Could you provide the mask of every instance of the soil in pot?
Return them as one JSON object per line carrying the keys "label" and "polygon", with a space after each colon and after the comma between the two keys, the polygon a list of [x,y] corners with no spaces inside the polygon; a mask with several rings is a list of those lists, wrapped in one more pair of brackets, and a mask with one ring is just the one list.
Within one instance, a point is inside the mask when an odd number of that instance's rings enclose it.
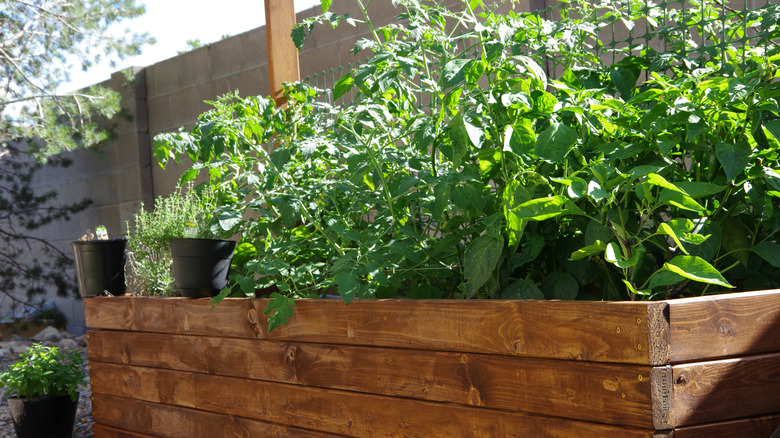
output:
{"label": "soil in pot", "polygon": [[123,295],[125,291],[125,278],[124,274],[126,238],[117,239],[82,241],[71,242],[74,253],[80,293],[82,297],[97,296],[106,290],[113,295]]}
{"label": "soil in pot", "polygon": [[226,240],[182,238],[175,238],[170,241],[175,287],[183,297],[197,298],[210,297],[217,295],[223,288],[227,286],[229,269],[236,245],[236,241]]}
{"label": "soil in pot", "polygon": [[69,395],[37,398],[8,398],[8,404],[17,438],[72,438],[78,403],[78,399],[74,402]]}

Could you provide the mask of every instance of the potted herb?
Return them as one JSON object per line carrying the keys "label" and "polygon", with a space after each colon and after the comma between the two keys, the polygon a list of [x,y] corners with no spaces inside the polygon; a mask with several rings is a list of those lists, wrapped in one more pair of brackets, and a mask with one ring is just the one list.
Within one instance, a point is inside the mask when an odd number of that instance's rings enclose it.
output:
{"label": "potted herb", "polygon": [[97,226],[96,234],[89,231],[77,241],[71,242],[74,256],[80,295],[84,297],[99,295],[105,291],[113,295],[122,295],[126,292],[124,274],[126,238],[119,238],[109,239],[105,226]]}
{"label": "potted herb", "polygon": [[85,376],[84,365],[81,355],[77,350],[71,350],[65,353],[61,352],[58,347],[48,347],[36,343],[29,347],[26,352],[21,354],[20,360],[0,375],[0,385],[7,388],[5,395],[8,399],[8,403],[15,430],[18,438],[61,437],[72,437],[79,395],[78,386],[84,383]]}
{"label": "potted herb", "polygon": [[189,297],[213,296],[226,286],[228,271],[236,243],[231,240],[216,239],[211,225],[217,202],[216,195],[210,187],[194,187],[190,184],[184,187],[178,187],[170,196],[158,198],[152,211],[147,211],[143,208],[135,215],[133,228],[128,223],[131,279],[132,286],[140,295],[172,296],[177,293]]}

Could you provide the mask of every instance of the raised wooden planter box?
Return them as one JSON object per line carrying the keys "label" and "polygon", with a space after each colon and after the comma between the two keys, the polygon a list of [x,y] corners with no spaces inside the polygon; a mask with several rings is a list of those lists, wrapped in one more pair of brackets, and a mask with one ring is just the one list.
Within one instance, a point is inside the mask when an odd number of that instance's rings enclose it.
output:
{"label": "raised wooden planter box", "polygon": [[290,323],[268,335],[264,314],[267,300],[229,299],[211,310],[208,300],[107,297],[85,298],[88,337],[95,437],[359,436],[364,437],[708,437],[769,437],[780,424],[780,290],[658,302],[602,302],[399,300],[355,300],[348,306],[337,300],[301,300]]}

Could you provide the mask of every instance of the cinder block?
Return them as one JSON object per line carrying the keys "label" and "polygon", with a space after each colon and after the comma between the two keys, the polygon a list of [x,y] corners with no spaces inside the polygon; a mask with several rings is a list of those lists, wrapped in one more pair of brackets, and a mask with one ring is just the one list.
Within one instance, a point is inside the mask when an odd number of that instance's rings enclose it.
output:
{"label": "cinder block", "polygon": [[206,81],[211,77],[211,69],[209,51],[209,47],[202,47],[178,56],[181,58],[181,87],[194,86]]}
{"label": "cinder block", "polygon": [[[233,37],[213,43],[208,46],[208,50],[210,58],[211,68],[211,77],[216,78],[228,75],[240,69],[244,55],[240,38]],[[253,54],[248,54],[248,56],[253,56]]]}
{"label": "cinder block", "polygon": [[149,131],[152,137],[156,133],[161,132],[165,132],[170,129],[173,124],[171,117],[170,95],[162,95],[148,98],[147,102],[149,127]]}
{"label": "cinder block", "polygon": [[238,90],[241,96],[245,97],[255,95],[261,95],[265,96],[269,94],[269,87],[267,71],[259,68],[257,68],[239,72],[228,77],[230,90]]}
{"label": "cinder block", "polygon": [[171,117],[171,123],[178,126],[190,124],[196,119],[199,114],[200,105],[202,100],[198,92],[198,87],[195,86],[182,89],[170,95]]}
{"label": "cinder block", "polygon": [[182,61],[180,57],[175,57],[155,64],[147,68],[147,90],[148,96],[158,96],[164,94],[169,93],[181,88],[182,80],[181,74],[182,70]]}

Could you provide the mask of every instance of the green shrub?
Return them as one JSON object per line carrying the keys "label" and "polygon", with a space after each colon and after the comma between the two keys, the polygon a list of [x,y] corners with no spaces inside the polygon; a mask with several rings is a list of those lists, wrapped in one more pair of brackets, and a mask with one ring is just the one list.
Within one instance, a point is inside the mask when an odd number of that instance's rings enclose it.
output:
{"label": "green shrub", "polygon": [[47,396],[58,396],[69,395],[72,400],[78,400],[78,386],[85,383],[84,363],[79,351],[71,350],[65,353],[61,352],[58,347],[47,347],[36,343],[29,347],[26,352],[21,354],[19,361],[0,374],[0,384],[8,389],[3,397],[10,396],[20,398],[37,398]]}

